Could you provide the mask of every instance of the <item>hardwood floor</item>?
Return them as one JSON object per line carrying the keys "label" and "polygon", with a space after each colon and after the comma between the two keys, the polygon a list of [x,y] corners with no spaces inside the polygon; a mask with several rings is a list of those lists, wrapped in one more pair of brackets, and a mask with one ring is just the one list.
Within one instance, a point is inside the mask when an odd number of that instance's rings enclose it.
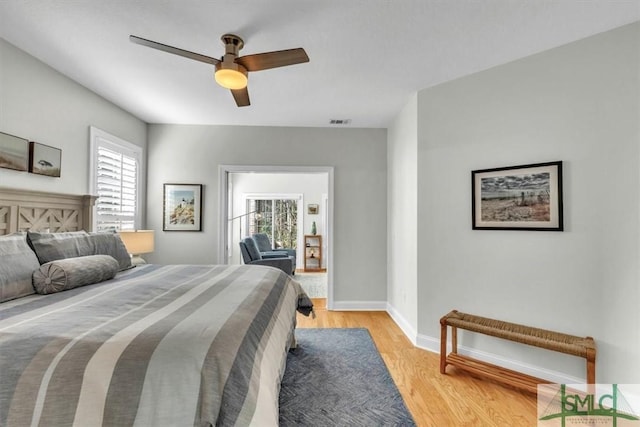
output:
{"label": "hardwood floor", "polygon": [[448,367],[446,376],[439,373],[439,355],[413,346],[400,329],[386,312],[349,312],[327,311],[324,299],[313,299],[317,318],[313,319],[298,315],[298,328],[344,328],[363,327],[369,329],[375,343],[418,426],[432,426],[436,427],[455,426],[483,427],[488,426],[536,426],[536,396],[488,380],[475,378],[463,372],[457,371],[452,367]]}

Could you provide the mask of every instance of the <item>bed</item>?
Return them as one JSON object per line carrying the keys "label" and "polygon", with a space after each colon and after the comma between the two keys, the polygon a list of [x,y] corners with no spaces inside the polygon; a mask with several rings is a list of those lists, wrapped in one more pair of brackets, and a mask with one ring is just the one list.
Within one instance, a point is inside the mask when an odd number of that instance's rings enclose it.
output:
{"label": "bed", "polygon": [[[122,264],[114,254],[81,253],[57,259],[41,247],[47,246],[54,252],[63,247],[110,249],[114,246],[96,244],[94,239],[106,237],[82,231],[89,228],[93,198],[89,196],[70,196],[0,189],[0,272],[24,262],[35,268],[30,280],[39,293],[23,295],[7,283],[8,272],[0,282],[5,288],[0,305],[0,426],[40,425],[115,426],[139,425],[143,426],[278,425],[278,397],[288,349],[293,346],[296,310],[308,315],[313,306],[298,283],[280,270],[263,266],[179,265],[147,265],[130,268]],[[21,254],[1,249],[10,241],[24,251],[23,238],[34,254]]]}

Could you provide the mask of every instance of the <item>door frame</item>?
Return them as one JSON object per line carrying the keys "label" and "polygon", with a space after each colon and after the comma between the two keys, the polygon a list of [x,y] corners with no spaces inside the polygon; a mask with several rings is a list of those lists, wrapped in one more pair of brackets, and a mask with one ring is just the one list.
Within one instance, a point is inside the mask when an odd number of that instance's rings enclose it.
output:
{"label": "door frame", "polygon": [[333,234],[334,226],[334,168],[330,166],[280,166],[258,165],[227,165],[221,164],[218,168],[219,177],[218,182],[219,209],[218,240],[218,264],[228,264],[229,256],[228,240],[229,184],[229,173],[272,173],[295,174],[326,174],[328,191],[327,198],[327,227],[325,235],[327,251],[325,260],[327,272],[327,309],[331,310],[333,306],[333,270],[334,238]]}

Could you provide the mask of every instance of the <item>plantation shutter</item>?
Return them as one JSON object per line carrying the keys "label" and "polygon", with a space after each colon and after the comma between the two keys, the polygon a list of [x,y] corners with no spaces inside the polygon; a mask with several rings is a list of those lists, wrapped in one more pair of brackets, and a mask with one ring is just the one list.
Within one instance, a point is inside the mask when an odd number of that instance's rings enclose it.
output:
{"label": "plantation shutter", "polygon": [[139,209],[138,201],[139,197],[139,185],[141,148],[92,127],[93,186],[95,196],[97,194],[94,230],[100,232],[136,229]]}
{"label": "plantation shutter", "polygon": [[98,149],[97,186],[97,231],[122,230],[134,230],[137,207],[137,159],[101,146]]}

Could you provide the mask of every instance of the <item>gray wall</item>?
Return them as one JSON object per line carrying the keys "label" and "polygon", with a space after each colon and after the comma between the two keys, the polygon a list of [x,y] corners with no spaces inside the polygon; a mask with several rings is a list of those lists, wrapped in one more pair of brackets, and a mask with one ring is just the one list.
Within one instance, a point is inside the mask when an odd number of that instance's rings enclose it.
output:
{"label": "gray wall", "polygon": [[0,168],[0,186],[74,194],[87,194],[89,190],[89,126],[95,126],[139,146],[146,147],[146,124],[120,108],[109,102],[0,38],[0,131],[62,149],[61,178],[53,178]]}
{"label": "gray wall", "polygon": [[[334,166],[334,301],[339,302],[386,301],[386,129],[339,129],[219,126],[149,125],[147,225],[156,230],[156,252],[146,258],[155,263],[216,263],[218,258],[218,165]],[[203,232],[162,232],[162,195],[164,183],[183,183],[204,184],[203,207]]]}
{"label": "gray wall", "polygon": [[[604,383],[636,383],[640,381],[639,313],[640,159],[639,99],[640,91],[640,24],[637,23],[419,92],[418,106],[418,233],[419,333],[432,338],[439,337],[439,317],[453,309],[576,334],[594,336],[598,346],[597,380]],[[557,160],[564,160],[564,180],[565,232],[472,231],[470,175],[472,170]],[[463,335],[462,345],[584,378],[584,363],[580,360],[478,336]]]}

